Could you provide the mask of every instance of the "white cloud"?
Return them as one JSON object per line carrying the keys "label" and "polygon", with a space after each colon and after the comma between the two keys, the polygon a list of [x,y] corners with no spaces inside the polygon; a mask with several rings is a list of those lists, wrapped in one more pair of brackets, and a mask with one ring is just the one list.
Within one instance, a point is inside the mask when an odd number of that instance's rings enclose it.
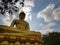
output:
{"label": "white cloud", "polygon": [[46,22],[48,22],[54,20],[60,20],[60,8],[58,7],[59,8],[55,8],[55,4],[49,4],[47,7],[38,13],[37,18],[43,17]]}
{"label": "white cloud", "polygon": [[47,33],[55,31],[53,30],[55,29],[48,28],[43,30],[39,30],[42,34],[46,34]]}
{"label": "white cloud", "polygon": [[0,25],[8,25],[9,26],[12,20],[16,18],[15,15],[9,15],[8,12],[4,15],[6,16],[0,14]]}
{"label": "white cloud", "polygon": [[45,29],[50,28],[56,25],[56,23],[52,22],[47,23],[49,24],[44,25],[42,29]]}
{"label": "white cloud", "polygon": [[43,26],[42,30],[40,30],[43,34],[54,31],[54,28],[51,27],[53,27],[57,24],[53,22],[49,22],[49,23]]}
{"label": "white cloud", "polygon": [[41,34],[45,34],[51,32],[55,31],[53,30],[55,29],[48,28],[47,29],[37,30],[32,30],[30,31],[41,32]]}
{"label": "white cloud", "polygon": [[40,30],[31,30],[33,31],[42,32],[40,33],[44,34],[54,31],[54,28],[51,27],[53,27],[57,24],[53,22],[49,22],[48,24],[43,25],[42,29]]}
{"label": "white cloud", "polygon": [[60,8],[56,8],[53,12],[52,14],[53,14],[55,20],[60,20]]}
{"label": "white cloud", "polygon": [[23,11],[27,13],[31,11],[31,7],[23,7]]}
{"label": "white cloud", "polygon": [[29,7],[34,7],[35,5],[34,6],[34,1],[32,0],[25,0],[24,4],[25,2],[25,5],[23,6],[27,7],[31,6]]}
{"label": "white cloud", "polygon": [[29,19],[32,20],[32,16],[30,14]]}
{"label": "white cloud", "polygon": [[9,21],[8,23],[9,18],[10,17],[6,16],[0,14],[0,25],[7,25],[8,24],[9,26]]}
{"label": "white cloud", "polygon": [[30,19],[28,20],[32,20],[32,17],[30,13],[26,13],[26,17],[25,20]]}

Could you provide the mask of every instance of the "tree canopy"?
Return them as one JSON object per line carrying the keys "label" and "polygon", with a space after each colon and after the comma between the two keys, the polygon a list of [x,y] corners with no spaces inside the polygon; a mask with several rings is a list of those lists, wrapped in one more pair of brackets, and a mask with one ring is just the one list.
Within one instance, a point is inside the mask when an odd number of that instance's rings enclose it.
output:
{"label": "tree canopy", "polygon": [[50,33],[46,35],[43,36],[42,41],[43,39],[42,45],[60,45],[60,32],[53,32],[51,33]]}

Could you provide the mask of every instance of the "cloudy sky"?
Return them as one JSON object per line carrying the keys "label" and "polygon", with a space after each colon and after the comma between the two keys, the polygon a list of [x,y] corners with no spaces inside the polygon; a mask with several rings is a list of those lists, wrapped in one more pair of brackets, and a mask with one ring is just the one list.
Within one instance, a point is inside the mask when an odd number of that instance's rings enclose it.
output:
{"label": "cloudy sky", "polygon": [[[24,4],[25,4],[23,8],[20,10],[22,10],[26,13],[26,17],[25,20],[29,23],[30,27],[30,30],[33,31],[37,31],[42,33],[45,34],[49,32],[55,31],[56,33],[56,31],[59,32],[60,32],[60,0],[25,0]],[[18,12],[16,12],[16,14],[15,12],[13,16],[6,15],[8,16],[4,16],[0,14],[0,25],[10,25],[11,21],[16,18],[18,18]],[[19,6],[19,1],[16,5],[18,5],[16,6],[20,8],[22,6]],[[7,12],[7,14],[8,14],[8,13]]]}

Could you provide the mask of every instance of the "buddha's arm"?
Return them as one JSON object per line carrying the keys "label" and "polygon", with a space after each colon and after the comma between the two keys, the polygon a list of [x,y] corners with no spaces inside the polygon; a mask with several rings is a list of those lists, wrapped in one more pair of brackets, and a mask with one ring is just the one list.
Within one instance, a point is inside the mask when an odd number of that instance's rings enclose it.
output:
{"label": "buddha's arm", "polygon": [[15,23],[15,20],[13,20],[10,26],[10,27],[14,27]]}

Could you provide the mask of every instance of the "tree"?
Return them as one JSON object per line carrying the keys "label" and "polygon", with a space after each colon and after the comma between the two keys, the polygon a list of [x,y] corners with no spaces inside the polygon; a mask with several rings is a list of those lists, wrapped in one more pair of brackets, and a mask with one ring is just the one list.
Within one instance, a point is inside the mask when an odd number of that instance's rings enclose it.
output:
{"label": "tree", "polygon": [[[7,11],[9,14],[13,14],[13,11],[17,12],[19,9],[16,5],[16,3],[20,0],[0,0],[0,14],[4,15]],[[24,5],[24,0],[21,1],[23,2],[20,2],[20,6],[22,3],[22,8]]]}
{"label": "tree", "polygon": [[53,32],[51,33],[50,33],[46,35],[43,36],[42,41],[43,39],[42,45],[60,45],[60,32]]}

